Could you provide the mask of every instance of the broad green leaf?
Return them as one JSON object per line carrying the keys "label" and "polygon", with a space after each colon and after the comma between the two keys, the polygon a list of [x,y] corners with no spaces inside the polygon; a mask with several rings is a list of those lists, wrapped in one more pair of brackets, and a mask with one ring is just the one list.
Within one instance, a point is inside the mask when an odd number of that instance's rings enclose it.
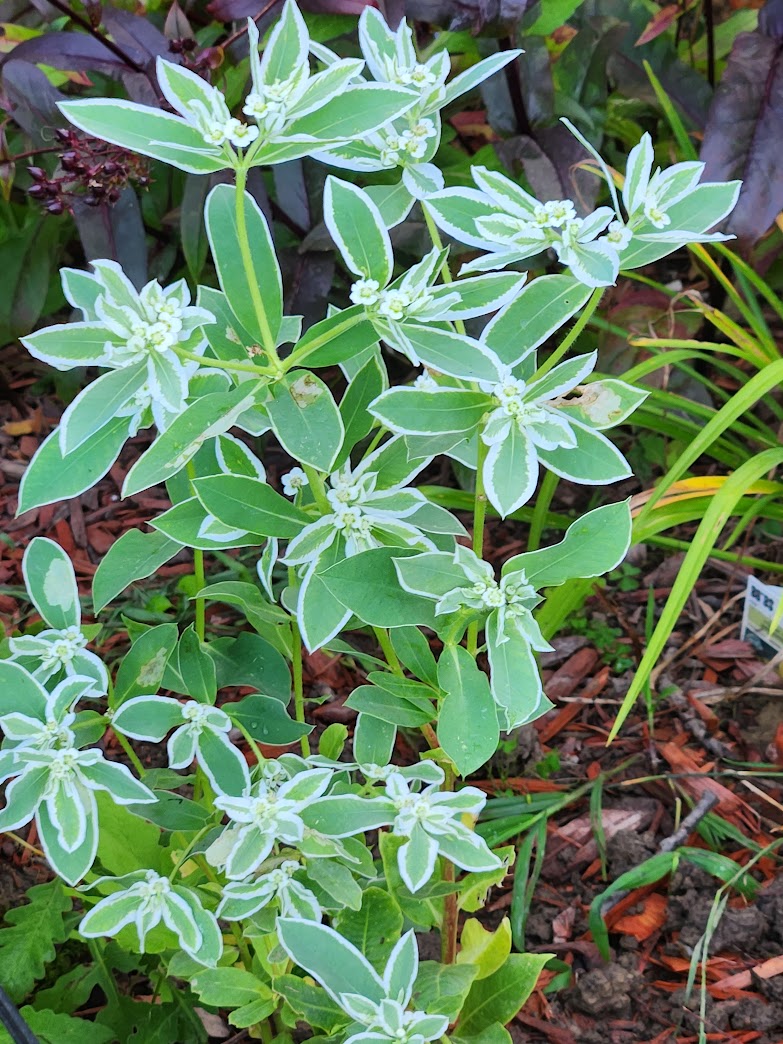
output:
{"label": "broad green leaf", "polygon": [[403,590],[400,586],[394,566],[394,560],[405,556],[404,549],[383,547],[371,550],[349,558],[332,566],[322,574],[323,583],[341,603],[364,622],[372,626],[393,627],[415,624],[438,628],[432,602]]}
{"label": "broad green leaf", "polygon": [[[25,1006],[20,1013],[38,1044],[111,1044],[116,1039],[112,1030],[93,1021],[61,1012]],[[13,1038],[0,1027],[0,1044],[5,1044],[22,1038]]]}
{"label": "broad green leaf", "polygon": [[226,525],[251,531],[266,536],[289,538],[297,535],[312,519],[270,486],[258,480],[242,476],[226,475],[216,475],[195,480],[193,484],[197,496],[207,510]]}
{"label": "broad green leaf", "polygon": [[118,706],[125,700],[136,695],[156,693],[161,684],[168,660],[176,645],[178,637],[176,624],[161,624],[143,632],[136,640],[122,660],[115,681],[113,706]]}
{"label": "broad green leaf", "polygon": [[297,343],[291,357],[285,361],[289,365],[307,364],[310,368],[326,367],[339,364],[354,358],[378,342],[378,335],[366,316],[365,308],[355,305],[342,311],[337,311],[311,326]]}
{"label": "broad green leaf", "polygon": [[108,793],[96,794],[99,818],[99,840],[97,856],[106,874],[118,876],[135,871],[142,867],[166,874],[166,851],[160,844],[160,830],[150,822],[134,814],[125,806],[116,804]]}
{"label": "broad green leaf", "polygon": [[451,759],[463,777],[475,771],[487,762],[497,750],[499,730],[496,706],[491,694],[487,676],[479,669],[474,659],[463,647],[451,645],[444,648],[438,663],[438,683],[446,694],[441,705],[436,732],[442,748]]}
{"label": "broad green leaf", "polygon": [[464,1004],[460,1019],[460,1033],[469,1039],[487,1029],[495,1023],[506,1024],[518,1013],[532,992],[544,966],[551,958],[552,954],[511,954],[501,968],[493,974],[474,983]]}
{"label": "broad green leaf", "polygon": [[365,890],[362,900],[361,909],[357,911],[347,910],[339,912],[335,920],[335,926],[342,936],[358,949],[378,972],[382,973],[394,944],[395,939],[401,935],[403,928],[403,916],[395,900],[388,892],[374,886]]}
{"label": "broad green leaf", "polygon": [[398,627],[391,630],[390,638],[395,652],[401,662],[415,677],[432,686],[438,686],[437,667],[436,662],[427,639],[419,629],[414,627]]}
{"label": "broad green leaf", "polygon": [[339,407],[344,429],[344,435],[342,448],[335,462],[335,467],[339,467],[348,457],[351,451],[371,430],[375,421],[369,410],[369,406],[383,391],[387,382],[386,372],[379,355],[373,355],[350,381]]}
{"label": "broad green leaf", "polygon": [[47,690],[19,664],[7,659],[0,659],[0,716],[17,712],[23,707],[26,714],[44,721],[47,701]]}
{"label": "broad green leaf", "polygon": [[41,444],[22,477],[19,492],[19,514],[41,506],[76,497],[92,487],[107,473],[117,458],[128,436],[128,418],[117,418],[108,424],[77,450],[67,456],[67,464],[60,447],[58,430],[53,431]]}
{"label": "broad green leaf", "polygon": [[515,299],[501,310],[489,323],[482,334],[482,341],[507,365],[513,365],[526,357],[560,328],[585,304],[593,290],[568,274],[541,275],[524,286]]}
{"label": "broad green leaf", "polygon": [[499,1023],[493,1023],[478,1034],[474,1034],[467,1038],[457,1034],[452,1034],[449,1039],[454,1044],[513,1044],[513,1041],[507,1029]]}
{"label": "broad green leaf", "polygon": [[287,974],[273,980],[273,989],[282,996],[298,1016],[312,1027],[322,1029],[328,1034],[332,1034],[349,1019],[333,999],[321,988],[298,976]]}
{"label": "broad green leaf", "polygon": [[359,764],[369,765],[374,764],[384,766],[390,762],[397,733],[396,726],[371,715],[359,713],[354,730],[353,743],[354,756]]}
{"label": "broad green leaf", "polygon": [[55,946],[64,942],[70,932],[62,920],[72,907],[72,899],[65,895],[61,882],[56,879],[48,883],[33,886],[26,892],[26,901],[7,911],[4,927],[0,929],[0,984],[14,1002],[19,1003],[31,992],[36,982],[44,976],[46,968],[55,958]]}
{"label": "broad green leaf", "polygon": [[344,432],[341,414],[328,387],[320,378],[305,370],[293,370],[270,388],[271,396],[264,404],[275,434],[282,445],[296,460],[325,472],[330,471],[342,445]]}
{"label": "broad green leaf", "polygon": [[223,708],[236,723],[253,739],[263,743],[275,746],[286,746],[311,732],[313,726],[301,723],[290,718],[284,705],[273,697],[256,693],[245,697],[236,703],[225,704]]}
{"label": "broad green leaf", "polygon": [[81,613],[75,573],[68,554],[53,540],[43,537],[35,537],[26,548],[22,564],[25,583],[30,599],[38,612],[49,627],[60,629],[79,626],[81,622]]}
{"label": "broad green leaf", "polygon": [[477,219],[487,217],[497,212],[496,208],[483,193],[471,188],[449,188],[430,196],[426,202],[426,206],[438,226],[459,242],[485,250],[490,246],[478,230],[476,223]]}
{"label": "broad green leaf", "polygon": [[450,965],[443,965],[433,961],[424,961],[419,966],[413,992],[412,1002],[417,1009],[428,1013],[448,1016],[450,1021],[456,1021],[466,997],[476,976],[477,969],[468,963],[462,962]]}
{"label": "broad green leaf", "polygon": [[625,559],[631,540],[631,523],[630,503],[628,500],[594,509],[572,523],[561,542],[555,545],[513,557],[503,565],[503,575],[523,571],[527,582],[537,589],[558,586],[575,577],[596,577],[609,572]]}
{"label": "broad green leaf", "polygon": [[383,218],[372,200],[360,188],[330,175],[326,181],[324,196],[324,219],[331,235],[351,272],[362,278],[375,280],[381,288],[385,287],[391,278],[393,267],[393,255],[391,241]]}
{"label": "broad green leaf", "polygon": [[424,888],[418,896],[412,895],[402,880],[398,864],[398,854],[401,847],[408,842],[404,839],[384,831],[379,834],[378,842],[382,860],[384,873],[389,891],[395,898],[407,919],[417,927],[427,930],[442,924],[444,903],[441,896],[428,897]]}
{"label": "broad green leaf", "polygon": [[157,109],[116,98],[101,98],[61,102],[58,106],[71,123],[88,134],[137,153],[161,160],[189,173],[206,174],[225,169],[232,165],[218,149],[207,145],[198,130],[180,118]]}
{"label": "broad green leaf", "polygon": [[212,551],[238,547],[259,546],[265,539],[257,533],[244,533],[240,530],[225,526],[217,520],[217,524],[221,529],[213,526],[215,519],[205,508],[198,498],[194,496],[182,501],[149,522],[156,531],[178,545],[206,551]]}
{"label": "broad green leaf", "polygon": [[492,613],[485,624],[485,632],[490,670],[490,684],[493,698],[502,712],[501,725],[506,731],[533,720],[552,708],[553,704],[544,694],[535,653],[527,642],[518,634],[504,635],[498,634],[498,618],[496,613]]}
{"label": "broad green leaf", "polygon": [[476,966],[476,979],[483,979],[495,973],[505,962],[511,951],[512,939],[509,917],[504,917],[496,930],[492,931],[485,928],[477,918],[468,918],[464,923],[461,934],[460,951],[457,956],[457,963]]}
{"label": "broad green leaf", "polygon": [[335,902],[326,904],[327,907],[342,909],[347,908],[353,911],[359,911],[362,905],[362,891],[347,866],[334,860],[324,859],[315,859],[308,862],[307,867],[307,877],[318,886]]}
{"label": "broad green leaf", "polygon": [[402,327],[405,341],[423,364],[439,372],[466,380],[498,382],[498,362],[491,350],[472,338],[435,327],[406,322]]}
{"label": "broad green leaf", "polygon": [[432,435],[446,433],[465,433],[473,431],[492,404],[490,396],[484,393],[464,390],[428,391],[411,387],[397,387],[385,392],[370,405],[370,412],[392,431],[408,434]]}
{"label": "broad green leaf", "polygon": [[255,402],[259,384],[248,382],[231,391],[208,394],[198,399],[185,409],[132,466],[124,481],[122,495],[127,497],[167,480],[183,469],[207,440],[230,429],[240,414]]}
{"label": "broad green leaf", "polygon": [[650,392],[633,387],[625,382],[613,379],[602,379],[582,387],[564,403],[560,407],[565,416],[573,416],[583,425],[600,430],[615,426],[625,421],[647,397]]}
{"label": "broad green leaf", "polygon": [[110,548],[99,564],[94,577],[92,588],[94,611],[98,612],[136,580],[147,578],[180,550],[180,545],[162,533],[156,532],[147,533],[133,529],[125,532]]}
{"label": "broad green leaf", "polygon": [[281,944],[293,961],[320,982],[335,999],[342,993],[356,993],[378,1004],[385,993],[380,978],[363,955],[331,928],[311,921],[299,921],[281,917],[277,923]]}
{"label": "broad green leaf", "polygon": [[[242,685],[251,686],[266,695],[276,699],[286,706],[291,698],[291,680],[289,666],[281,652],[262,637],[244,630],[235,638],[226,637],[210,642],[207,647],[215,661],[219,688]],[[226,600],[223,595],[217,600]]]}
{"label": "broad green leaf", "polygon": [[184,694],[200,702],[214,704],[217,692],[216,672],[215,663],[208,651],[208,646],[200,640],[192,624],[185,631],[180,638],[178,645],[178,654],[179,672],[183,682]]}
{"label": "broad green leaf", "polygon": [[[367,83],[350,87],[339,96],[332,99],[317,110],[290,123],[286,129],[286,136],[307,135],[321,142],[360,138],[384,125],[409,109],[418,98],[417,94],[402,88],[386,84]],[[313,145],[309,151],[317,147]]]}
{"label": "broad green leaf", "polygon": [[348,698],[345,705],[364,715],[368,715],[394,725],[406,727],[417,727],[431,722],[437,713],[431,701],[425,697],[413,694],[406,698],[374,685],[363,685],[354,689]]}
{"label": "broad green leaf", "polygon": [[[282,279],[273,243],[265,217],[253,198],[246,191],[239,197],[234,186],[221,184],[214,187],[207,198],[205,209],[205,222],[213,258],[222,290],[232,311],[247,331],[257,339],[259,346],[267,350],[275,346],[283,312]],[[247,233],[249,257],[243,256],[242,239],[239,232],[241,222]],[[250,267],[252,274],[247,271],[246,264]]]}
{"label": "broad green leaf", "polygon": [[336,598],[322,576],[327,569],[344,558],[344,553],[341,541],[335,541],[320,557],[307,572],[299,589],[296,606],[297,617],[303,640],[307,649],[312,652],[329,642],[346,624],[350,617],[350,611]]}
{"label": "broad green leaf", "polygon": [[529,501],[535,491],[539,473],[537,450],[528,435],[513,423],[504,440],[491,445],[485,459],[483,474],[487,499],[504,519]]}
{"label": "broad green leaf", "polygon": [[573,448],[549,450],[538,449],[538,455],[542,464],[563,478],[582,484],[601,485],[616,482],[631,475],[631,469],[621,453],[606,436],[572,421],[571,426],[577,440],[577,445]]}
{"label": "broad green leaf", "polygon": [[143,364],[107,371],[86,387],[66,409],[61,419],[60,432],[60,448],[66,458],[115,418],[120,408],[128,403],[148,379],[147,367]]}
{"label": "broad green leaf", "polygon": [[190,984],[203,1003],[212,1007],[235,1008],[254,1001],[271,997],[271,991],[268,985],[249,971],[236,967],[204,968],[190,979]]}

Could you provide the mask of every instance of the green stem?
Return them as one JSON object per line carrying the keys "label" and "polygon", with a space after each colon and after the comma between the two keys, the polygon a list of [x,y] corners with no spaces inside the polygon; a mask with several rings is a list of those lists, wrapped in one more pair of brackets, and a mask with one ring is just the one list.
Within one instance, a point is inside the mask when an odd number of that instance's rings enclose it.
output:
{"label": "green stem", "polygon": [[262,336],[262,345],[271,362],[279,367],[274,335],[270,327],[254,266],[248,232],[245,209],[245,190],[247,178],[247,168],[243,166],[236,170],[235,212],[238,243],[242,262],[258,326]]}
{"label": "green stem", "polygon": [[402,676],[403,672],[400,662],[394,649],[387,630],[379,627],[373,627],[376,638],[390,667],[395,674]]}
{"label": "green stem", "polygon": [[[194,575],[198,591],[203,590],[206,585],[204,563],[204,555],[203,550],[194,547],[193,552]],[[205,638],[205,598],[195,598],[195,629],[199,640],[203,642]],[[191,460],[187,465],[187,475],[194,493],[193,483],[196,476],[195,466]]]}
{"label": "green stem", "polygon": [[196,354],[175,346],[171,349],[180,359],[197,362],[201,364],[231,372],[251,373],[260,376],[271,376],[278,372],[270,368],[258,366],[250,361],[245,362],[230,360],[224,360]]}
{"label": "green stem", "polygon": [[244,966],[247,971],[252,972],[253,959],[249,948],[243,937],[241,924],[236,921],[229,921],[229,926],[232,932]]}
{"label": "green stem", "polygon": [[108,1006],[115,1006],[119,1004],[119,996],[113,975],[107,964],[102,951],[102,945],[95,939],[87,939],[88,946],[94,963],[99,970],[100,974],[100,985],[103,990]]}
{"label": "green stem", "polygon": [[[424,216],[427,229],[434,247],[439,250],[444,250],[444,245],[438,229],[430,214],[427,209],[426,204],[422,203],[422,209]],[[440,272],[443,282],[448,284],[454,282],[448,263],[448,258],[446,258],[441,265]],[[455,320],[454,324],[458,332],[464,336],[466,332],[463,320]]]}
{"label": "green stem", "polygon": [[[457,894],[452,892],[444,897],[444,915],[441,933],[441,960],[443,964],[453,964],[456,960],[457,950],[458,916]],[[455,867],[451,861],[444,859],[443,864],[443,881],[452,884],[455,880]],[[446,791],[454,791],[455,777],[449,766],[444,766],[446,776],[442,789]]]}
{"label": "green stem", "polygon": [[[483,543],[487,501],[483,480],[483,467],[488,449],[479,435],[478,442],[478,449],[476,479],[474,498],[472,549],[479,559],[483,558]],[[478,647],[478,621],[474,621],[469,624],[468,630],[467,647],[469,653],[475,658]]]}
{"label": "green stem", "polygon": [[113,732],[120,745],[136,770],[140,777],[144,775],[145,770],[140,760],[124,735],[117,731]]}
{"label": "green stem", "polygon": [[168,879],[172,882],[181,867],[190,856],[193,849],[202,837],[212,829],[212,824],[202,828],[192,839],[183,851],[179,855],[169,875]]}
{"label": "green stem", "polygon": [[366,321],[366,316],[363,312],[347,318],[321,335],[308,340],[306,344],[299,350],[295,349],[281,364],[286,371],[302,363],[324,345],[341,336],[360,323]]}
{"label": "green stem", "polygon": [[[294,695],[295,718],[298,722],[305,723],[305,714],[303,684],[303,669],[302,661],[303,647],[300,630],[296,618],[291,616],[292,638],[292,664]],[[300,742],[303,757],[309,757],[311,750],[308,736],[303,736]],[[295,580],[294,570],[289,567],[289,584],[293,584]]]}
{"label": "green stem", "polygon": [[552,472],[545,471],[540,490],[533,511],[528,541],[528,553],[539,549],[542,534],[546,525],[546,520],[553,497],[559,482],[559,477]]}
{"label": "green stem", "polygon": [[537,380],[551,370],[564,356],[587,326],[605,291],[605,287],[598,287],[592,293],[579,318],[563,341],[541,365],[534,375],[533,380]]}
{"label": "green stem", "polygon": [[316,503],[323,514],[332,514],[332,509],[326,496],[324,480],[317,470],[310,465],[302,462],[302,467],[307,477],[309,485]]}

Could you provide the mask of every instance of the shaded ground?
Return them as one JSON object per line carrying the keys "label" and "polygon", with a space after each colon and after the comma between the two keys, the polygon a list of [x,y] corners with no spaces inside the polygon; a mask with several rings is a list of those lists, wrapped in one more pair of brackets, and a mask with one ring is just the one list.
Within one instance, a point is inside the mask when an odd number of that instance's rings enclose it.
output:
{"label": "shaded ground", "polygon": [[[783,881],[774,855],[760,857],[751,872],[761,887],[751,903],[733,892],[708,948],[703,991],[698,974],[690,1000],[683,991],[721,882],[700,868],[683,861],[672,876],[631,891],[606,913],[613,958],[604,964],[589,931],[587,917],[591,901],[622,874],[641,865],[678,826],[683,816],[710,791],[717,801],[688,842],[704,848],[708,837],[740,867],[779,836],[783,815],[783,683],[774,666],[760,662],[738,636],[745,574],[734,566],[710,561],[658,666],[655,704],[640,703],[611,747],[605,742],[643,646],[650,588],[659,611],[670,591],[682,559],[633,549],[626,571],[590,600],[569,633],[555,639],[556,652],[543,656],[546,689],[557,708],[505,746],[477,785],[506,800],[507,840],[515,840],[514,819],[541,810],[547,818],[547,842],[525,928],[526,947],[556,953],[562,969],[545,972],[542,984],[511,1029],[517,1040],[558,1044],[698,1042],[703,1010],[703,1031],[708,1041],[771,1044],[783,1042]],[[71,554],[85,595],[99,558],[122,532],[145,521],[167,505],[157,490],[120,502],[119,489],[127,463],[139,453],[132,445],[108,477],[82,498],[14,517],[18,480],[38,444],[57,420],[57,398],[38,394],[10,356],[11,399],[0,407],[0,530],[7,535],[0,549],[0,615],[9,629],[24,622],[28,608],[21,596],[21,558],[25,543],[36,534],[54,536]],[[319,725],[355,719],[342,702],[363,677],[360,671],[318,652],[305,663],[308,694],[325,702],[312,705],[312,717]],[[0,846],[0,909],[18,901],[25,888],[46,876],[46,868],[7,841]],[[486,557],[505,558],[523,549],[524,527],[511,522],[488,525]],[[493,925],[512,908],[512,878],[491,895],[485,917]],[[179,609],[176,580],[191,569],[186,556],[160,570],[175,613]],[[120,654],[125,640],[113,611],[105,615],[105,653]],[[140,614],[159,611],[138,585],[122,609]],[[212,605],[208,622],[213,633],[232,628],[231,611]],[[783,539],[762,545],[766,560],[783,560]],[[402,762],[416,756],[403,738],[396,753]]]}

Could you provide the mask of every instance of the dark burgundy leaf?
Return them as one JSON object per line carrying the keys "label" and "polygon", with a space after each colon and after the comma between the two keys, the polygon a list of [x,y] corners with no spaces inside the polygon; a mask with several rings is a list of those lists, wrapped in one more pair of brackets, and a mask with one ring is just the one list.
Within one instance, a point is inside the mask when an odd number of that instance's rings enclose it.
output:
{"label": "dark burgundy leaf", "polygon": [[144,65],[151,63],[159,56],[173,57],[169,54],[168,40],[146,17],[134,15],[128,11],[114,8],[107,8],[104,13],[103,23],[116,44],[133,56],[139,64]]}
{"label": "dark burgundy leaf", "polygon": [[188,19],[177,0],[174,0],[167,14],[164,26],[164,36],[169,40],[179,40],[191,38],[193,35],[193,30]]}
{"label": "dark burgundy leaf", "polygon": [[408,0],[406,7],[408,16],[412,19],[446,27],[453,31],[469,29],[475,32],[480,30],[489,35],[507,35],[511,27],[519,23],[528,9],[532,5],[531,0]]}
{"label": "dark burgundy leaf", "polygon": [[[12,52],[14,60],[36,63],[44,63],[58,69],[72,71],[96,71],[117,76],[129,66],[100,41],[83,33],[71,32],[51,32],[25,41],[17,45]],[[139,61],[143,56],[138,53],[128,55],[134,60]]]}
{"label": "dark burgundy leaf", "polygon": [[117,261],[137,288],[141,288],[147,280],[147,254],[145,232],[141,211],[135,191],[127,186],[114,206],[103,204],[97,207],[88,207],[80,200],[74,201],[73,211],[86,259],[107,258]]}
{"label": "dark burgundy leaf", "polygon": [[783,0],[768,0],[759,12],[758,21],[758,29],[765,35],[778,40],[783,39]]}
{"label": "dark burgundy leaf", "polygon": [[50,83],[44,72],[31,63],[14,59],[6,61],[1,70],[2,84],[14,120],[37,145],[50,144],[51,135],[50,128],[67,125],[67,121],[57,108],[57,102],[66,99],[64,95]]}
{"label": "dark burgundy leaf", "polygon": [[705,180],[742,179],[743,185],[738,204],[727,222],[727,229],[737,235],[744,246],[752,244],[768,229],[783,206],[783,168],[780,161],[780,144],[783,139],[783,42],[756,32],[737,35],[722,81],[718,87],[710,110],[700,157],[706,163]]}
{"label": "dark burgundy leaf", "polygon": [[302,160],[295,160],[290,162],[273,166],[273,173],[277,203],[280,209],[284,213],[291,223],[303,232],[309,231],[312,225],[309,200]]}
{"label": "dark burgundy leaf", "polygon": [[551,127],[536,129],[536,139],[522,135],[508,139],[498,146],[498,153],[506,165],[514,174],[523,173],[534,194],[543,201],[555,199],[573,199],[582,214],[592,209],[601,186],[600,179],[591,172],[581,168],[577,165],[590,158],[586,150],[563,125],[559,124]]}
{"label": "dark burgundy leaf", "polygon": [[282,5],[274,0],[213,0],[207,6],[207,10],[216,21],[227,22],[242,20],[250,17],[255,19],[260,29],[279,14]]}

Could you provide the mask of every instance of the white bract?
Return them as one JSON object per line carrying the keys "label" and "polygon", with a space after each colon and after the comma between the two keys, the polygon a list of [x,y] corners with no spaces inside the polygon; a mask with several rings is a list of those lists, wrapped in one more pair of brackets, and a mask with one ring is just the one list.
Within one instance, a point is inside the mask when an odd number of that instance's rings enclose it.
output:
{"label": "white bract", "polygon": [[305,828],[300,812],[325,792],[332,774],[329,770],[313,769],[302,773],[278,786],[274,786],[262,780],[256,783],[248,794],[240,797],[218,796],[214,804],[227,814],[232,823],[207,851],[207,858],[212,864],[224,868],[228,879],[244,879],[253,873],[270,854],[276,841],[294,845],[303,838]]}
{"label": "white bract", "polygon": [[233,920],[238,920],[249,916],[273,902],[277,905],[280,916],[320,921],[322,913],[318,900],[312,891],[296,879],[294,875],[303,868],[296,860],[287,859],[272,869],[262,870],[257,877],[238,882],[230,882],[223,888],[223,896],[216,915]]}
{"label": "white bract", "polygon": [[215,965],[222,954],[222,940],[220,930],[214,915],[206,911],[196,895],[190,888],[174,885],[171,880],[150,870],[142,870],[116,878],[101,877],[91,885],[92,889],[111,887],[114,891],[96,903],[82,919],[78,927],[79,933],[88,938],[115,936],[126,926],[133,925],[137,933],[140,952],[145,953],[145,941],[148,934],[161,923],[175,934],[183,950],[200,964]]}

